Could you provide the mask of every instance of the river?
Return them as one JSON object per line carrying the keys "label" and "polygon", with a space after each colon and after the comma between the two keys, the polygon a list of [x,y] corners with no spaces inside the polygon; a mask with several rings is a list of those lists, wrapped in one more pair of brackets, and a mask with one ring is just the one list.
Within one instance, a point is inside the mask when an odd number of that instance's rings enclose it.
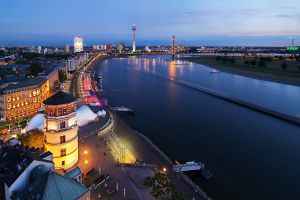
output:
{"label": "river", "polygon": [[184,162],[194,160],[204,162],[214,174],[213,179],[206,181],[200,178],[195,180],[208,195],[215,199],[300,199],[300,192],[298,187],[300,183],[300,130],[298,126],[261,113],[206,94],[176,82],[178,80],[194,84],[217,91],[224,94],[295,117],[300,117],[300,87],[254,79],[224,72],[218,73],[213,73],[211,68],[198,64],[182,62],[170,62],[167,56],[138,56],[140,57],[118,58],[101,61],[97,71],[103,75],[103,95],[108,98],[110,105],[121,105],[133,107],[137,114],[133,117],[125,117],[124,120],[133,128],[147,136],[173,160]]}

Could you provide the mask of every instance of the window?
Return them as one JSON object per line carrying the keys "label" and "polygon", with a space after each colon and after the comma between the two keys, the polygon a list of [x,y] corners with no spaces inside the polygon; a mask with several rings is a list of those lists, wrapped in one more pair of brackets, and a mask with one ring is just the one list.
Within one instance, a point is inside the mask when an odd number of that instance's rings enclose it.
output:
{"label": "window", "polygon": [[66,142],[65,139],[65,135],[61,136],[60,137],[60,143],[65,143]]}
{"label": "window", "polygon": [[60,122],[60,129],[65,129],[66,128],[66,124],[65,121],[61,121],[63,122]]}
{"label": "window", "polygon": [[65,149],[61,149],[61,157],[66,156],[66,149],[64,148]]}
{"label": "window", "polygon": [[62,161],[62,166],[66,165],[65,164],[65,161]]}

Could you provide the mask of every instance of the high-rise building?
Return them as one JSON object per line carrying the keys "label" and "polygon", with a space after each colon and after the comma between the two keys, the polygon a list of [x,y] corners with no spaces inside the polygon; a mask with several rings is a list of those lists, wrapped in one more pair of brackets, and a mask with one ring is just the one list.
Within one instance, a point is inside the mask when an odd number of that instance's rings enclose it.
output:
{"label": "high-rise building", "polygon": [[68,44],[66,44],[65,48],[65,52],[68,53],[70,52],[70,45]]}
{"label": "high-rise building", "polygon": [[77,37],[75,37],[74,40],[74,53],[81,52],[83,52],[83,39],[79,36]]}
{"label": "high-rise building", "polygon": [[121,53],[125,50],[125,44],[123,43],[119,43],[117,46],[117,50]]}
{"label": "high-rise building", "polygon": [[45,110],[45,150],[50,151],[53,155],[53,161],[55,165],[55,169],[64,169],[66,170],[74,166],[78,161],[78,129],[76,115],[76,97],[66,93],[59,91],[52,96],[44,101],[43,103]]}
{"label": "high-rise building", "polygon": [[136,52],[136,25],[134,24],[132,25],[133,39],[132,48],[132,52]]}
{"label": "high-rise building", "polygon": [[40,46],[38,46],[37,51],[38,54],[39,52],[39,55],[42,51],[42,47]]}

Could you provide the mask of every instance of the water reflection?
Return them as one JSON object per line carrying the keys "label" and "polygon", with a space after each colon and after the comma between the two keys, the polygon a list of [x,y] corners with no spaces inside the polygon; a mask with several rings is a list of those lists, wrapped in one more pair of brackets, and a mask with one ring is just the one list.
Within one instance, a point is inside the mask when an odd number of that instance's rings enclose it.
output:
{"label": "water reflection", "polygon": [[173,81],[176,76],[176,72],[175,61],[170,61],[169,66],[169,76]]}

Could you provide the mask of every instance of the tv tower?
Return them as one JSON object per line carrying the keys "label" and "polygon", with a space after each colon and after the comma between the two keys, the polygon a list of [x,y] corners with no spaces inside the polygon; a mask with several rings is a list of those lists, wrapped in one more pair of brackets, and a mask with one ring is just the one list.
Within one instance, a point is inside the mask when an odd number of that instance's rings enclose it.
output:
{"label": "tv tower", "polygon": [[173,61],[175,57],[175,35],[172,35],[171,51],[172,59]]}
{"label": "tv tower", "polygon": [[132,25],[133,39],[132,48],[132,52],[136,52],[136,40],[135,42],[136,34],[136,25],[134,24]]}

